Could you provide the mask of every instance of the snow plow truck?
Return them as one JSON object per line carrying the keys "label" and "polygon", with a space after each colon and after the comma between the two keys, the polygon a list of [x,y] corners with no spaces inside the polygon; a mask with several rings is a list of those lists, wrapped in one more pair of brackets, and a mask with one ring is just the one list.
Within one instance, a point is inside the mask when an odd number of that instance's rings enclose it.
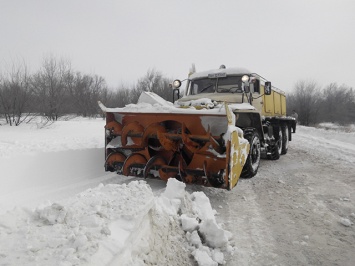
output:
{"label": "snow plow truck", "polygon": [[[286,98],[284,92],[272,86],[270,81],[257,74],[241,68],[226,68],[223,64],[220,68],[203,72],[191,72],[185,81],[175,80],[171,85],[172,91],[177,97],[177,101],[169,102],[151,92],[143,92],[136,104],[129,104],[122,108],[107,108],[101,102],[99,105],[106,115],[105,136],[105,170],[128,176],[149,177],[163,179],[174,178],[189,184],[195,184],[231,190],[237,183],[240,177],[251,178],[257,174],[261,158],[276,160],[282,155],[287,153],[289,140],[291,142],[291,129],[295,124],[295,118],[286,116]],[[182,82],[187,82],[181,98],[180,90]]]}

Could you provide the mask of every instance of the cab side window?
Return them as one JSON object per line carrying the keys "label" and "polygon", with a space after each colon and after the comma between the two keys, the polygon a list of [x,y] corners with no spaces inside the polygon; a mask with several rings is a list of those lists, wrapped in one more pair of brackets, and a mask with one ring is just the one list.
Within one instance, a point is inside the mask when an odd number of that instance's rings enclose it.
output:
{"label": "cab side window", "polygon": [[251,92],[254,93],[260,93],[260,81],[256,79],[250,84],[250,86]]}
{"label": "cab side window", "polygon": [[192,89],[192,94],[194,95],[198,94],[198,85],[197,84],[193,84]]}

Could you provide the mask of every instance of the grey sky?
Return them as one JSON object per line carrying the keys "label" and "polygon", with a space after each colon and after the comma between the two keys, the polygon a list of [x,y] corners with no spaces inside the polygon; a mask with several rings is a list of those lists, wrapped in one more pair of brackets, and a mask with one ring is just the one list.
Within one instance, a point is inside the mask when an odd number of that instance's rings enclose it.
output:
{"label": "grey sky", "polygon": [[355,1],[351,0],[251,0],[245,1],[233,0],[182,0],[178,1],[160,0],[113,0],[109,1],[69,0],[52,1],[48,0],[0,0],[0,69],[4,70],[12,62],[24,59],[32,71],[38,70],[44,57],[52,55],[69,59],[74,69],[86,73],[94,73],[104,77],[110,87],[118,87],[121,83],[131,84],[144,75],[149,68],[153,68],[172,78],[186,78],[192,63],[196,64],[196,69],[200,71],[218,67],[222,64],[232,67],[244,67],[263,76],[272,81],[274,85],[286,91],[290,91],[299,79],[313,80],[322,86],[335,82],[355,87]]}

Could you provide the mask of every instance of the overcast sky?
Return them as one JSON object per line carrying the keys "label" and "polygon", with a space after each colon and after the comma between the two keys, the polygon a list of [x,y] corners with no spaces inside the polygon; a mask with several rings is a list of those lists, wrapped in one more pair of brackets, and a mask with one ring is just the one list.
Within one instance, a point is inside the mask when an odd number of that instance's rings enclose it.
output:
{"label": "overcast sky", "polygon": [[110,87],[117,87],[122,84],[132,84],[145,74],[148,69],[154,68],[170,78],[185,79],[193,62],[199,71],[217,68],[223,63],[228,67],[243,67],[255,72],[272,81],[273,85],[286,91],[291,91],[298,80],[314,80],[322,87],[332,82],[355,87],[355,0],[244,0],[181,0],[177,1],[163,0],[94,0],[0,0],[0,70],[4,71],[13,62],[24,60],[33,72],[38,70],[44,58],[53,55],[58,58],[68,59],[76,71],[103,76]]}

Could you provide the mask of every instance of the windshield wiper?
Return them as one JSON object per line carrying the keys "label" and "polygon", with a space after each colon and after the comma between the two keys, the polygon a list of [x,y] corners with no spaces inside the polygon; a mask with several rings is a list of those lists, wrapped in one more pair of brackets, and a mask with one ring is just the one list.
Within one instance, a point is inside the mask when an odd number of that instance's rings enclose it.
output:
{"label": "windshield wiper", "polygon": [[211,83],[209,84],[198,93],[201,93],[209,88],[215,84]]}

